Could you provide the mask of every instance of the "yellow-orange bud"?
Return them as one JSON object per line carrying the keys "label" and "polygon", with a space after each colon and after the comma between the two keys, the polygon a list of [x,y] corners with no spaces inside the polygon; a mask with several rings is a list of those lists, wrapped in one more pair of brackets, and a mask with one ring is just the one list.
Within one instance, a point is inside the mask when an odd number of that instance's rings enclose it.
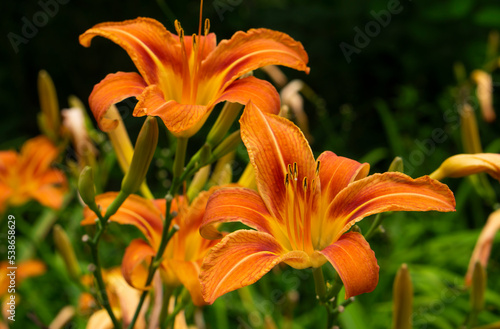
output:
{"label": "yellow-orange bud", "polygon": [[412,329],[412,317],[413,295],[413,287],[407,265],[403,264],[398,271],[393,285],[393,322],[392,329]]}
{"label": "yellow-orange bud", "polygon": [[68,273],[70,277],[74,280],[79,280],[80,275],[81,271],[73,246],[68,236],[64,230],[60,225],[56,224],[53,229],[53,237],[56,248],[62,257]]}
{"label": "yellow-orange bud", "polygon": [[122,182],[122,191],[127,194],[133,193],[139,189],[145,178],[157,146],[158,138],[158,127],[156,118],[152,117],[148,117],[144,123],[138,136],[134,150],[134,152],[130,166]]}

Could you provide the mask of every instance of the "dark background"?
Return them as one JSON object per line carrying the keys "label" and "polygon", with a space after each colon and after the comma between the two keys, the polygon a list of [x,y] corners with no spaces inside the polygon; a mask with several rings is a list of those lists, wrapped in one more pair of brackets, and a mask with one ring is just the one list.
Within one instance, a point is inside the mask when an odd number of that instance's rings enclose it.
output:
{"label": "dark background", "polygon": [[[454,108],[454,100],[450,98],[448,88],[456,84],[453,74],[453,64],[458,61],[464,62],[467,72],[484,64],[486,43],[489,31],[500,26],[500,8],[495,1],[456,0],[443,2],[425,1],[396,1],[385,1],[211,0],[205,2],[203,16],[211,19],[211,30],[217,34],[218,40],[229,38],[236,31],[259,27],[264,27],[283,31],[302,42],[309,55],[311,71],[309,75],[285,69],[289,78],[301,78],[321,97],[317,103],[306,102],[306,109],[311,121],[311,129],[316,142],[312,145],[315,152],[329,149],[340,154],[359,159],[375,148],[381,148],[381,171],[397,152],[391,148],[374,102],[381,99],[397,120],[403,157],[408,157],[417,147],[415,140],[426,141],[434,128],[446,128],[443,113]],[[173,30],[173,17],[180,20],[187,34],[196,32],[198,25],[199,1],[87,1],[65,0],[43,1],[3,2],[2,39],[0,70],[0,96],[3,118],[0,123],[0,149],[18,146],[26,139],[38,134],[35,116],[39,109],[36,81],[38,70],[45,69],[51,74],[57,89],[61,107],[67,107],[66,97],[73,93],[85,102],[94,85],[110,72],[135,70],[131,61],[121,48],[102,38],[96,38],[89,50],[79,45],[78,36],[93,25],[105,21],[118,21],[143,16],[152,17],[162,22],[169,30]],[[363,30],[371,22],[376,22],[372,12],[378,13],[394,4],[401,12],[391,15],[390,20],[358,53],[351,54],[349,64],[339,46],[343,42],[355,47],[356,28]],[[33,35],[22,35],[27,21],[32,22],[43,9],[42,3],[58,3],[51,16]],[[443,160],[447,153],[457,153],[461,148],[450,138],[439,147],[436,164]],[[16,53],[8,34],[24,38]],[[497,123],[484,126],[485,139],[491,138],[487,131],[496,129]],[[433,163],[417,173],[422,174],[435,168]],[[324,110],[316,105],[324,103]],[[449,131],[450,136],[456,135],[454,131]]]}

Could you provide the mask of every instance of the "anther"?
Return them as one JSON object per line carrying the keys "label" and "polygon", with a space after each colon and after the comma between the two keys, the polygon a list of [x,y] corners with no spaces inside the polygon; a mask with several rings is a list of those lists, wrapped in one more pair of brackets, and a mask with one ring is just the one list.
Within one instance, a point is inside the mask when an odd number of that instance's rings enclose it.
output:
{"label": "anther", "polygon": [[285,176],[285,186],[288,187],[289,180],[289,176],[288,172]]}
{"label": "anther", "polygon": [[208,35],[210,28],[210,20],[208,18],[205,20],[204,29],[204,34],[205,36]]}
{"label": "anther", "polygon": [[295,161],[293,164],[293,168],[294,178],[296,179],[298,176],[297,164]]}
{"label": "anther", "polygon": [[321,162],[318,160],[317,162],[316,171],[316,175],[319,175],[320,165]]}
{"label": "anther", "polygon": [[305,190],[307,190],[307,177],[304,177],[303,184],[304,191]]}

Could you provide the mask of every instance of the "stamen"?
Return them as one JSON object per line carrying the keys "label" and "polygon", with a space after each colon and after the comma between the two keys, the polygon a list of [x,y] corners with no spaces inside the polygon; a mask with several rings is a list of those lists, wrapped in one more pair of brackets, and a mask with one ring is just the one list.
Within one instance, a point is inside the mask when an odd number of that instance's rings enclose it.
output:
{"label": "stamen", "polygon": [[297,164],[295,161],[293,164],[294,179],[297,180],[298,175]]}
{"label": "stamen", "polygon": [[318,159],[316,167],[316,175],[319,175],[320,165],[321,163]]}
{"label": "stamen", "polygon": [[289,176],[288,172],[285,176],[285,187],[288,187],[289,181]]}
{"label": "stamen", "polygon": [[176,19],[174,23],[176,31],[178,35],[181,40],[182,43],[184,35],[184,30],[183,30],[179,21],[177,20]]}
{"label": "stamen", "polygon": [[204,30],[204,34],[206,37],[209,33],[210,27],[210,20],[208,18],[205,21]]}
{"label": "stamen", "polygon": [[288,164],[288,171],[291,177],[293,177],[293,173],[291,164]]}
{"label": "stamen", "polygon": [[308,185],[307,184],[307,177],[304,177],[303,184],[304,192],[308,191],[307,190]]}

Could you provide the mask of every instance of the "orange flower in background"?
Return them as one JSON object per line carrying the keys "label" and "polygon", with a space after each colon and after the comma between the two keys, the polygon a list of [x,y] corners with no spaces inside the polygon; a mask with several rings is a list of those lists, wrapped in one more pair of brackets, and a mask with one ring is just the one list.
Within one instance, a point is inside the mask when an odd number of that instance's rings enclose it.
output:
{"label": "orange flower in background", "polygon": [[[122,319],[124,326],[130,323],[135,313],[135,309],[139,302],[141,291],[129,286],[125,280],[119,268],[114,268],[103,271],[103,277],[110,302],[113,312],[117,319]],[[94,312],[88,320],[86,328],[91,329],[113,329],[114,327],[110,317],[105,309],[101,309]],[[89,293],[83,293],[80,297],[80,309],[85,312],[96,305]],[[142,309],[134,328],[141,329],[146,327],[146,323],[145,318],[146,308]],[[94,278],[89,275],[82,278],[82,283],[87,286],[91,286]]]}
{"label": "orange flower in background", "polygon": [[172,34],[160,23],[152,18],[140,18],[119,22],[110,22],[98,24],[80,36],[80,43],[87,48],[95,36],[101,36],[109,39],[125,49],[133,61],[140,74],[119,72],[114,74],[110,74],[95,86],[89,98],[90,107],[102,130],[107,131],[114,129],[117,123],[106,118],[105,114],[111,105],[132,96],[137,97],[139,101],[134,110],[133,116],[159,116],[171,132],[180,137],[190,137],[201,127],[216,104],[225,101],[235,102],[244,104],[251,100],[264,111],[274,111],[279,109],[279,97],[273,86],[269,83],[251,76],[239,79],[243,75],[262,66],[273,64],[286,66],[308,72],[308,57],[301,44],[286,34],[266,29],[253,29],[246,32],[238,32],[229,40],[224,40],[217,45],[215,33],[209,33],[209,20],[205,22],[204,35],[201,34],[201,21],[198,35],[186,36],[178,21],[175,22],[177,35]]}
{"label": "orange flower in background", "polygon": [[[206,204],[209,197],[216,188],[207,192],[203,192],[188,205],[185,199],[181,197],[174,199],[172,203],[171,211],[175,211],[179,214],[172,219],[172,225],[178,225],[179,229],[174,235],[167,245],[161,267],[162,277],[166,284],[172,287],[183,285],[189,290],[194,304],[199,305],[205,304],[201,295],[201,288],[198,278],[202,260],[209,249],[219,241],[204,240],[199,233],[199,228],[203,218]],[[159,248],[163,226],[163,219],[166,209],[166,203],[164,199],[150,201],[136,195],[130,195],[119,209],[115,215],[111,216],[110,220],[122,224],[135,225],[146,237],[147,242],[141,239],[137,239],[132,241],[126,251],[122,263],[123,275],[129,284],[139,289],[143,289],[146,281],[147,271],[142,265],[147,259],[148,263]],[[96,197],[96,203],[101,206],[103,213],[116,196],[117,192],[109,192]],[[95,224],[95,214],[86,207],[82,225]]]}
{"label": "orange flower in background", "polygon": [[[15,281],[16,281],[15,287],[17,288],[24,280],[30,277],[42,275],[46,271],[46,267],[44,263],[38,260],[27,260],[21,261],[15,265],[16,269]],[[8,293],[10,283],[11,279],[8,275],[11,270],[7,268],[11,265],[6,261],[0,263],[0,296],[3,296]]]}
{"label": "orange flower in background", "polygon": [[20,153],[13,151],[0,151],[0,212],[4,211],[8,205],[17,206],[21,205],[34,198],[43,205],[56,209],[60,208],[63,202],[64,194],[67,190],[67,183],[66,178],[60,170],[52,168],[51,165],[58,156],[59,151],[52,143],[49,139],[44,136],[39,136],[27,141],[22,147]]}
{"label": "orange flower in background", "polygon": [[283,262],[297,269],[317,268],[329,261],[336,270],[345,285],[346,298],[373,290],[377,286],[379,269],[374,253],[363,236],[356,232],[347,233],[350,227],[366,216],[387,211],[454,211],[455,201],[452,193],[447,186],[427,177],[413,179],[401,173],[393,172],[368,176],[369,166],[328,152],[322,153],[316,162],[304,136],[294,124],[283,118],[262,112],[249,102],[240,121],[242,138],[248,150],[251,162],[254,166],[259,193],[245,188],[226,188],[216,191],[209,199],[200,233],[206,238],[222,238],[214,226],[220,223],[238,221],[256,230],[239,230],[225,236],[205,257],[200,276],[204,298],[210,304],[223,294],[255,282],[279,263]]}

